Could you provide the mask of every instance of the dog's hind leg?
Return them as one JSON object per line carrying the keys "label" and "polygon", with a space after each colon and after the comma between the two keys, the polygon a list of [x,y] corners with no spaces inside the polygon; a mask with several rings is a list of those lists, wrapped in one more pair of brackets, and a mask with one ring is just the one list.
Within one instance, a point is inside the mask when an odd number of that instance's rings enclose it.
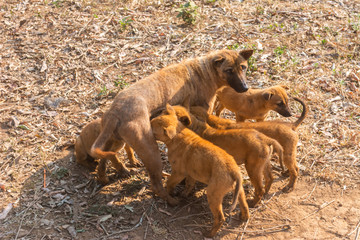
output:
{"label": "dog's hind leg", "polygon": [[152,185],[153,191],[163,199],[167,201],[171,205],[175,205],[179,202],[170,196],[165,189],[162,184],[162,171],[163,167],[161,158],[158,146],[152,132],[151,128],[150,123],[147,119],[143,119],[143,121],[129,122],[125,124],[119,130],[119,134],[125,141],[128,144],[132,147],[142,161],[149,174]]}

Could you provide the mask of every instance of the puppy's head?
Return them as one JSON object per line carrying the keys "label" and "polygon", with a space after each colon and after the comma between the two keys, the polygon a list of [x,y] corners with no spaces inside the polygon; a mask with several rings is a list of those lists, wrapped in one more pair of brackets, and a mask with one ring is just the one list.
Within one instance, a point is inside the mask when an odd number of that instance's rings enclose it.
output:
{"label": "puppy's head", "polygon": [[212,58],[212,62],[218,74],[224,85],[228,85],[232,87],[236,91],[240,93],[248,91],[248,87],[246,81],[247,80],[246,75],[246,71],[248,67],[248,60],[251,56],[253,54],[253,50],[245,50],[238,52],[231,50],[222,50],[214,53],[214,55]]}
{"label": "puppy's head", "polygon": [[284,88],[286,86],[282,86],[278,85],[267,89],[262,95],[264,99],[269,110],[273,110],[277,112],[281,115],[285,117],[289,117],[292,116],[288,104],[288,96]]}
{"label": "puppy's head", "polygon": [[[165,143],[170,140],[174,138],[179,131],[183,128],[184,128],[183,124],[179,121],[174,108],[171,105],[167,104],[165,109],[161,115],[151,120],[151,125],[153,133],[156,139],[165,142]],[[190,119],[187,120],[183,118],[181,118],[185,123],[189,122],[190,125]]]}
{"label": "puppy's head", "polygon": [[206,121],[208,116],[208,113],[206,109],[200,106],[194,106],[190,108],[190,113],[196,117],[198,119],[202,121]]}

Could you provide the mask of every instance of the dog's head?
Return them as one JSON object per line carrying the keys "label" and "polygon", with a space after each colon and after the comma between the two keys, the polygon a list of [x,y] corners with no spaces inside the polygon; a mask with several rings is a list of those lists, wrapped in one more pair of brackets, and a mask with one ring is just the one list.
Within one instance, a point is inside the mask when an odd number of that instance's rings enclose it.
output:
{"label": "dog's head", "polygon": [[173,139],[176,135],[184,126],[183,124],[191,124],[191,121],[189,115],[179,118],[176,113],[175,109],[171,105],[167,104],[165,109],[161,115],[151,120],[151,125],[153,133],[156,139],[162,141],[166,143],[169,140]]}
{"label": "dog's head", "polygon": [[287,86],[283,86],[277,85],[278,86],[271,87],[265,90],[263,94],[262,95],[266,102],[266,104],[268,108],[277,112],[283,116],[288,117],[292,116],[288,104],[288,96],[285,89],[283,89]]}
{"label": "dog's head", "polygon": [[246,73],[248,66],[248,60],[251,56],[253,54],[253,50],[245,50],[238,52],[231,50],[220,50],[222,51],[215,52],[215,54],[212,58],[212,62],[220,78],[220,80],[224,81],[223,85],[228,85],[232,87],[236,91],[240,93],[245,92],[249,89],[246,82]]}

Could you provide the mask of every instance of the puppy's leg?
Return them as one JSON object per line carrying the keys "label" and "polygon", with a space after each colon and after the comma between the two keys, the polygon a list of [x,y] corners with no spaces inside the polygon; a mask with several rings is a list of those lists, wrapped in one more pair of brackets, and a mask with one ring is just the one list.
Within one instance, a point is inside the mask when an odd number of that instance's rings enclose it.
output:
{"label": "puppy's leg", "polygon": [[107,176],[106,175],[106,161],[108,160],[104,159],[101,159],[97,168],[97,175],[98,181],[104,185],[108,184],[109,182],[109,180]]}
{"label": "puppy's leg", "polygon": [[215,104],[215,112],[216,116],[220,116],[221,113],[225,107],[224,106],[221,102],[217,100]]}
{"label": "puppy's leg", "polygon": [[142,161],[144,165],[149,173],[153,191],[163,199],[167,201],[171,205],[175,205],[179,202],[170,196],[165,189],[162,184],[162,170],[163,168],[160,153],[158,149],[158,146],[152,132],[151,128],[150,123],[147,118],[137,121],[130,122],[126,124],[119,129],[119,134],[134,150]]}
{"label": "puppy's leg", "polygon": [[272,167],[270,161],[268,161],[267,160],[266,165],[264,169],[265,186],[265,194],[267,194],[268,193],[273,182],[273,178],[274,180],[272,173]]}
{"label": "puppy's leg", "polygon": [[127,144],[125,144],[125,150],[130,163],[132,167],[138,167],[142,165],[140,161],[139,161],[135,158],[133,149]]}
{"label": "puppy's leg", "polygon": [[236,117],[236,122],[243,122],[247,119],[238,113],[235,113]]}
{"label": "puppy's leg", "polygon": [[167,191],[170,195],[173,194],[174,190],[174,189],[178,183],[179,184],[185,177],[185,175],[181,174],[173,168],[171,176],[169,177],[167,181],[166,186]]}
{"label": "puppy's leg", "polygon": [[238,199],[241,212],[240,213],[240,220],[245,221],[247,221],[248,220],[250,215],[249,212],[248,205],[246,199],[245,192],[241,181],[241,184],[239,192],[239,197]]}
{"label": "puppy's leg", "polygon": [[207,196],[209,207],[212,213],[214,218],[214,222],[212,227],[210,231],[206,232],[203,233],[205,237],[211,238],[211,237],[215,236],[225,220],[223,213],[222,203],[225,193],[223,192],[226,187],[227,186],[220,186],[216,184],[213,184],[209,183],[207,190]]}
{"label": "puppy's leg", "polygon": [[186,184],[185,190],[183,191],[181,195],[184,197],[188,197],[193,190],[196,182],[196,180],[195,180],[189,176],[187,176],[185,180]]}
{"label": "puppy's leg", "polygon": [[245,162],[245,167],[249,176],[250,179],[255,189],[254,198],[250,200],[248,200],[248,206],[252,208],[253,207],[259,202],[264,194],[263,183],[263,179],[264,163],[265,162],[260,159],[253,157],[248,157],[246,164]]}
{"label": "puppy's leg", "polygon": [[288,147],[284,148],[284,163],[287,168],[288,168],[290,177],[288,185],[283,188],[282,191],[285,192],[291,192],[294,188],[298,177],[299,169],[297,165],[296,158],[296,152],[297,152],[295,143],[290,146],[286,146]]}
{"label": "puppy's leg", "polygon": [[[130,176],[130,172],[129,170],[121,160],[119,159],[117,154],[108,159],[111,161],[112,165],[119,173],[122,177],[128,177]],[[115,149],[119,149],[114,147],[113,142],[109,141],[105,144],[104,150],[107,151]],[[122,149],[123,144],[124,143],[120,144],[120,145]],[[106,166],[103,167],[106,168]],[[105,170],[106,172],[106,169]]]}

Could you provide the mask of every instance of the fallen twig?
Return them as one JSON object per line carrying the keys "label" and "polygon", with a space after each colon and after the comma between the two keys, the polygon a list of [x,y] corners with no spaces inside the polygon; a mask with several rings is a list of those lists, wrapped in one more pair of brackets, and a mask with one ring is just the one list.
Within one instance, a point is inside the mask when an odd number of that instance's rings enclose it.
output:
{"label": "fallen twig", "polygon": [[318,209],[312,213],[308,215],[299,221],[301,222],[311,216],[315,214],[321,210],[328,206],[336,200],[332,200],[331,202],[327,203],[321,205],[319,209]]}

